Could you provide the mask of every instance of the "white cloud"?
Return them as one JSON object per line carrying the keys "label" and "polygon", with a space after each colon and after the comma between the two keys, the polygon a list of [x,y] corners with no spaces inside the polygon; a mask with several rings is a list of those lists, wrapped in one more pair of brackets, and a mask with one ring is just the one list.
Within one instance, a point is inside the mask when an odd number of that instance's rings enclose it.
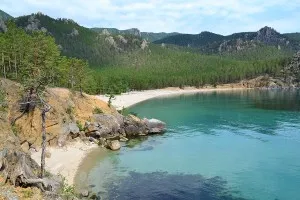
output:
{"label": "white cloud", "polygon": [[136,27],[144,31],[149,31],[158,32],[162,31],[171,32],[171,31],[197,33],[206,30],[224,34],[227,34],[240,31],[256,31],[262,24],[272,26],[283,32],[295,31],[300,30],[300,28],[295,17],[299,17],[300,0],[223,0],[145,0],[143,1],[135,0],[55,0],[1,0],[0,4],[0,8],[14,16],[22,15],[40,11],[52,17],[72,18],[80,24],[90,27],[114,27],[124,29]]}

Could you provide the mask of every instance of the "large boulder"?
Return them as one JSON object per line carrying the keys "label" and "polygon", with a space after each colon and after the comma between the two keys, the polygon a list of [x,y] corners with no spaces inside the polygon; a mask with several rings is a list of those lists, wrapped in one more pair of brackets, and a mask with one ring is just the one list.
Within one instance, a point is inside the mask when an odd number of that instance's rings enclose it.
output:
{"label": "large boulder", "polygon": [[79,136],[80,131],[76,123],[69,123],[67,124],[63,124],[60,130],[59,136],[58,139],[58,145],[61,147],[65,145],[67,140],[70,138],[75,138]]}
{"label": "large boulder", "polygon": [[109,140],[108,139],[107,144],[108,148],[114,151],[116,151],[120,149],[121,147],[121,145],[119,141],[117,140],[111,140],[113,141]]}
{"label": "large boulder", "polygon": [[88,136],[97,138],[102,137],[111,139],[119,136],[119,133],[121,129],[121,125],[123,122],[123,118],[120,116],[116,116],[108,114],[94,114],[92,120],[94,122],[86,122],[85,126],[86,130],[86,135]]}
{"label": "large boulder", "polygon": [[149,129],[149,134],[157,134],[164,133],[165,131],[166,125],[167,124],[157,119],[146,119],[146,118],[143,120]]}
{"label": "large boulder", "polygon": [[147,135],[149,130],[145,122],[137,117],[133,115],[129,115],[125,118],[124,123],[124,129],[127,137],[131,138],[134,137],[142,135]]}
{"label": "large boulder", "polygon": [[101,128],[105,128],[109,129],[109,131],[114,133],[118,131],[120,128],[120,124],[118,120],[115,116],[108,114],[95,114],[94,113],[93,118],[94,123],[98,123],[99,126],[101,130]]}

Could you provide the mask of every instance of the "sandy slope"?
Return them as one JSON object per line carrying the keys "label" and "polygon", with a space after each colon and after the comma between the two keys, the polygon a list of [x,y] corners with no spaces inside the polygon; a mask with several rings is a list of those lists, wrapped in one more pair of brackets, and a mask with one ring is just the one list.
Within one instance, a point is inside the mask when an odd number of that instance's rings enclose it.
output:
{"label": "sandy slope", "polygon": [[[46,158],[46,170],[49,171],[54,174],[59,174],[65,177],[67,181],[70,185],[74,183],[74,178],[76,174],[76,172],[81,162],[86,155],[88,153],[92,150],[99,147],[97,146],[99,145],[86,144],[82,142],[74,142],[76,143],[71,143],[66,146],[62,148],[56,147],[50,147],[46,150],[51,153],[51,157],[50,158]],[[38,163],[40,163],[41,159],[41,150],[39,152],[35,152],[30,156]]]}

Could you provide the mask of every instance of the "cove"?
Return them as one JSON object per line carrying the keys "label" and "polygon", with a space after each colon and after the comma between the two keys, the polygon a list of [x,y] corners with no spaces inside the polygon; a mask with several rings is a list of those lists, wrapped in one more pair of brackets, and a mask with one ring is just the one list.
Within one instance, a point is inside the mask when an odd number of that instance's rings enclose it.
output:
{"label": "cove", "polygon": [[208,200],[253,199],[280,200],[299,199],[300,173],[300,92],[296,90],[240,90],[242,91],[201,93],[196,94],[152,99],[138,104],[130,108],[132,112],[137,113],[139,117],[157,118],[166,122],[168,131],[164,135],[145,137],[127,142],[119,152],[107,152],[105,156],[98,156],[95,152],[87,159],[91,160],[82,164],[88,166],[79,171],[77,181],[81,187],[88,187],[103,199],[195,199]]}

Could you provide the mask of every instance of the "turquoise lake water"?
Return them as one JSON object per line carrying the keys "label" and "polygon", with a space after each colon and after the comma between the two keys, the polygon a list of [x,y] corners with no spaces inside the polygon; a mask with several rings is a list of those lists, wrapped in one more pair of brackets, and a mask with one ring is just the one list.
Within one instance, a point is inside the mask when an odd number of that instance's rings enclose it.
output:
{"label": "turquoise lake water", "polygon": [[153,99],[139,104],[129,109],[140,117],[157,118],[166,122],[168,131],[163,135],[153,136],[124,143],[120,152],[109,152],[107,156],[95,159],[86,174],[87,183],[91,189],[105,199],[192,199],[211,200],[220,199],[293,200],[300,199],[300,91],[242,90],[243,91],[203,93],[164,98]]}

